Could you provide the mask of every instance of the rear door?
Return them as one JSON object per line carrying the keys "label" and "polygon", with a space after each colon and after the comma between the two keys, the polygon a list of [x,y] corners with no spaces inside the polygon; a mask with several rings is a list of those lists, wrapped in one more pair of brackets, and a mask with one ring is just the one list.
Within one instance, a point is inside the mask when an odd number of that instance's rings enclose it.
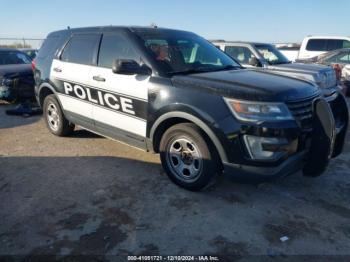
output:
{"label": "rear door", "polygon": [[148,99],[148,92],[150,76],[114,74],[112,70],[112,64],[115,59],[130,59],[135,61],[141,63],[140,55],[133,46],[129,39],[122,33],[115,32],[103,34],[100,46],[97,65],[92,68],[90,74],[90,86],[95,89],[102,102],[93,105],[93,116],[96,126],[100,131],[103,134],[116,139],[125,141],[132,144],[128,139],[136,139],[142,144],[146,135]]}
{"label": "rear door", "polygon": [[54,59],[51,67],[51,71],[50,75],[52,80],[57,88],[57,96],[68,118],[73,119],[75,123],[80,124],[87,123],[85,124],[93,125],[91,94],[88,87],[89,83],[89,76],[92,65],[96,63],[96,55],[101,34],[74,34],[70,39],[62,51],[60,56],[58,59]]}

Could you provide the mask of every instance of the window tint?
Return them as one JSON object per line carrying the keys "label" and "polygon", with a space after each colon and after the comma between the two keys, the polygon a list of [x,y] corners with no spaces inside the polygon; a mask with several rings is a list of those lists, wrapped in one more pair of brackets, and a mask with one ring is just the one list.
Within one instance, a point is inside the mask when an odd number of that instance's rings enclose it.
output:
{"label": "window tint", "polygon": [[239,62],[243,64],[248,64],[250,59],[253,57],[255,57],[251,51],[247,48],[246,47],[230,46],[226,46],[225,48],[225,52],[230,56]]}
{"label": "window tint", "polygon": [[306,50],[311,51],[331,51],[337,49],[345,48],[350,46],[350,41],[337,39],[310,39],[306,47]]}
{"label": "window tint", "polygon": [[325,39],[310,39],[307,44],[306,49],[306,50],[311,51],[327,51],[327,40]]}
{"label": "window tint", "polygon": [[139,56],[138,58],[135,51],[128,40],[120,35],[115,34],[111,35],[105,34],[102,39],[101,45],[99,53],[98,66],[110,68],[112,67],[112,64],[115,59],[132,59],[139,63]]}
{"label": "window tint", "polygon": [[96,34],[84,34],[80,35],[74,35],[70,40],[64,49],[61,56],[61,60],[68,62],[83,64],[92,64],[93,62],[93,58],[95,49],[100,36]]}
{"label": "window tint", "polygon": [[53,54],[57,49],[57,47],[59,40],[59,36],[53,36],[46,38],[43,43],[39,50],[37,57],[40,58],[44,58],[48,56],[49,54]]}
{"label": "window tint", "polygon": [[327,51],[329,51],[342,48],[343,46],[343,44],[344,40],[330,39],[327,42]]}

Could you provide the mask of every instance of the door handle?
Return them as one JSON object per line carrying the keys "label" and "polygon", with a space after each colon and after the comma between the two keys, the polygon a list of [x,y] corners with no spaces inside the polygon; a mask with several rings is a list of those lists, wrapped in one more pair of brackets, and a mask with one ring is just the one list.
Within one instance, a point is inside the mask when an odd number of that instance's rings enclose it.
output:
{"label": "door handle", "polygon": [[106,80],[106,79],[100,76],[93,76],[93,80],[103,82],[107,81]]}
{"label": "door handle", "polygon": [[59,68],[56,67],[52,69],[56,72],[61,72],[63,71]]}

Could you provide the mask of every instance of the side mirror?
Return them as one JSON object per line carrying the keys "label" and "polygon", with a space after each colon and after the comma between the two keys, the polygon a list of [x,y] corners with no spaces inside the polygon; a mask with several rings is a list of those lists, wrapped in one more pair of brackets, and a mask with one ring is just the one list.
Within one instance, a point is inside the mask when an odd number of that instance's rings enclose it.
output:
{"label": "side mirror", "polygon": [[148,66],[144,65],[139,65],[136,61],[127,59],[117,59],[113,61],[112,67],[112,71],[117,74],[132,75],[136,75],[134,74],[141,75],[150,75],[152,71],[151,70]]}
{"label": "side mirror", "polygon": [[259,60],[255,57],[251,57],[248,62],[249,65],[256,67],[261,67],[261,64]]}

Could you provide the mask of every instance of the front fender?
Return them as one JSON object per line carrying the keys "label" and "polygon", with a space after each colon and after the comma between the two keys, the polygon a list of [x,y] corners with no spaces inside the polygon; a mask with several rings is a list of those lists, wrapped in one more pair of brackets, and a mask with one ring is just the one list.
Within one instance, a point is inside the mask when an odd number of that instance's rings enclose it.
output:
{"label": "front fender", "polygon": [[[211,140],[215,146],[218,152],[220,157],[223,162],[227,162],[227,157],[224,149],[220,141],[210,126],[201,119],[198,117],[192,114],[182,111],[170,111],[172,112],[165,113],[158,117],[152,126],[150,130],[150,138],[153,142],[157,128],[163,123],[168,120],[172,118],[181,118],[189,121],[192,122],[202,129]],[[211,118],[209,121],[212,120]]]}

